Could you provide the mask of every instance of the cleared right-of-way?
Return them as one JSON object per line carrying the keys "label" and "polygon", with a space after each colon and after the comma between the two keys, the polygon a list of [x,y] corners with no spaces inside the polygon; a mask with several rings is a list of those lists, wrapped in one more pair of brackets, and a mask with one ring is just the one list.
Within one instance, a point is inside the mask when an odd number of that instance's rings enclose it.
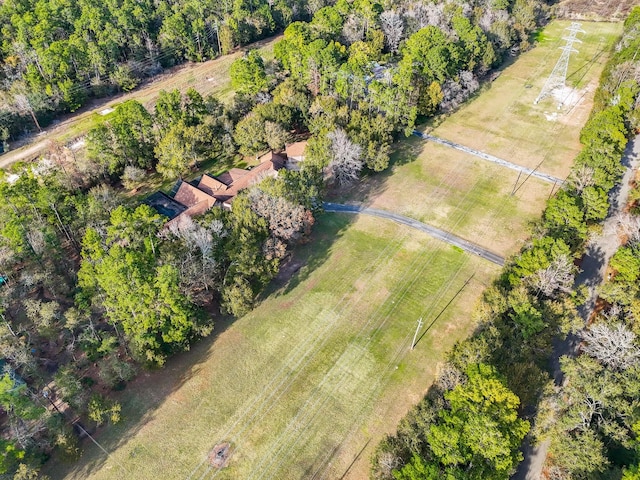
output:
{"label": "cleared right-of-way", "polygon": [[445,139],[414,130],[413,135],[426,140],[456,149],[494,163],[543,180],[555,184],[562,184],[563,180],[557,177],[521,166],[499,158],[481,151],[476,150]]}

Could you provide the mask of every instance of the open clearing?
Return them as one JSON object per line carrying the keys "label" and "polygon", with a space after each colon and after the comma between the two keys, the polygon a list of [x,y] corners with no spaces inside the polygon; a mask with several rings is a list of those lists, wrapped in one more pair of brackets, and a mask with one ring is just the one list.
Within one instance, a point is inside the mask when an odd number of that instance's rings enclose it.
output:
{"label": "open clearing", "polygon": [[586,122],[592,107],[592,99],[609,52],[613,44],[622,31],[622,23],[605,23],[583,22],[581,27],[587,33],[579,33],[578,38],[583,42],[575,45],[580,53],[571,55],[567,77],[567,85],[575,90],[570,104],[559,110],[555,98],[546,98],[537,105],[533,104],[561,54],[559,47],[564,45],[565,28],[571,24],[566,21],[554,21],[539,36],[539,45],[519,57],[517,61],[503,70],[498,78],[488,85],[479,97],[459,110],[429,133],[486,152],[519,165],[534,169],[542,162],[539,169],[544,172],[562,178],[568,174],[573,159],[580,149],[579,138],[580,127]]}
{"label": "open clearing", "polygon": [[[489,280],[499,270],[495,265],[447,246],[405,227],[377,220],[336,215],[322,215],[313,242],[296,253],[308,262],[288,284],[277,286],[256,310],[236,322],[213,341],[203,341],[191,352],[171,362],[167,370],[148,374],[122,394],[124,424],[102,430],[96,438],[113,454],[109,459],[88,443],[81,467],[66,473],[63,465],[55,467],[54,478],[95,479],[278,478],[340,478],[364,446],[368,445],[358,463],[351,468],[352,478],[363,478],[368,467],[368,456],[383,433],[391,431],[409,407],[417,401],[432,381],[438,363],[456,340],[468,335],[472,327],[469,313]],[[206,457],[215,444],[228,440],[234,449],[228,469],[208,471]],[[416,321],[422,315],[427,326],[434,323],[411,353],[409,349]]]}
{"label": "open clearing", "polygon": [[[417,159],[406,163],[399,162],[393,168],[393,173],[388,176],[373,176],[360,186],[357,192],[351,192],[341,200],[351,203],[363,203],[370,207],[398,213],[455,234],[505,257],[518,250],[526,236],[527,224],[539,216],[544,204],[554,186],[533,178],[528,179],[515,195],[511,196],[518,174],[512,170],[492,164],[468,154],[414,137],[410,137],[400,143],[395,154],[398,159]],[[524,181],[525,176],[521,175],[519,184]]]}
{"label": "open clearing", "polygon": [[68,142],[84,134],[108,116],[100,113],[113,108],[124,101],[135,99],[149,109],[153,107],[160,91],[178,89],[183,92],[192,87],[199,91],[203,96],[212,94],[222,101],[227,100],[232,94],[229,73],[230,67],[234,60],[243,55],[247,48],[257,48],[266,61],[273,59],[273,46],[281,37],[277,36],[246,46],[233,53],[202,63],[188,63],[169,69],[147,84],[129,93],[119,95],[110,100],[100,99],[92,101],[78,113],[69,115],[58,123],[47,127],[43,133],[33,137],[31,143],[0,156],[0,168],[6,168],[13,162],[35,158],[45,149],[49,140],[54,140],[64,143]]}
{"label": "open clearing", "polygon": [[[275,283],[255,311],[229,325],[218,325],[216,338],[199,342],[192,351],[172,358],[164,370],[143,374],[120,395],[124,422],[98,431],[97,439],[110,453],[109,457],[87,441],[82,461],[72,466],[50,463],[46,471],[55,479],[259,479],[366,479],[371,452],[383,434],[394,431],[400,418],[419,400],[434,379],[438,364],[456,340],[467,336],[474,329],[470,314],[482,291],[499,270],[495,265],[431,239],[425,234],[379,219],[327,213],[318,219],[312,242],[296,250],[294,266],[285,267],[293,276]],[[553,186],[531,178],[511,196],[518,174],[464,153],[412,137],[399,143],[392,171],[366,180],[345,198],[407,215],[464,237],[503,255],[515,252],[527,235],[526,222],[538,216]],[[548,173],[567,173],[576,149],[578,132],[590,107],[593,90],[586,91],[581,104],[564,121],[550,122],[537,114],[553,106],[531,105],[540,89],[524,89],[527,81],[540,86],[557,59],[558,39],[566,23],[554,23],[544,32],[541,46],[518,59],[478,98],[443,122],[436,134],[532,168],[542,148]],[[214,446],[231,444],[229,466],[221,471],[208,467],[208,457]],[[584,85],[594,85],[606,53],[585,70]],[[408,351],[418,317],[424,317],[426,330],[414,351]],[[597,25],[610,37],[619,30],[619,26]],[[548,138],[559,127],[567,134],[554,136],[558,145]]]}
{"label": "open clearing", "polygon": [[[522,166],[565,178],[579,149],[579,132],[591,109],[596,86],[610,48],[621,30],[621,25],[606,23],[583,23],[582,27],[588,34],[580,34],[579,54],[571,58],[567,83],[581,92],[577,104],[563,110],[552,120],[546,119],[558,111],[554,100],[548,97],[537,105],[533,103],[561,53],[558,47],[565,43],[560,38],[569,22],[558,21],[550,24],[540,35],[540,44],[504,69],[496,80],[484,88],[478,96],[452,115],[439,120],[437,128],[425,127],[429,133],[496,156]],[[529,223],[539,217],[546,201],[556,186],[497,165],[463,152],[412,136],[398,143],[394,156],[396,161],[391,174],[372,176],[355,191],[338,197],[339,201],[354,202],[408,216],[455,234],[506,257],[516,252],[522,245]]]}

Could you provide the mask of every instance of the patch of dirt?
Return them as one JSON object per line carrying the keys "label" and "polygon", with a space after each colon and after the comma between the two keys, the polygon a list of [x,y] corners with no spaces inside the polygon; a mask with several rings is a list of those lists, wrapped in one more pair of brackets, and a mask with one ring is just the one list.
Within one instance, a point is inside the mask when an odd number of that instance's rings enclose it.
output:
{"label": "patch of dirt", "polygon": [[635,0],[564,0],[554,7],[554,11],[557,18],[564,19],[582,19],[618,21],[624,19],[635,4]]}
{"label": "patch of dirt", "polygon": [[282,263],[278,272],[274,280],[275,283],[279,286],[286,284],[306,263],[305,259],[301,258],[297,258],[294,254],[289,259]]}
{"label": "patch of dirt", "polygon": [[210,453],[208,457],[209,464],[214,467],[219,469],[227,466],[231,455],[231,446],[229,442],[225,442],[216,445]]}

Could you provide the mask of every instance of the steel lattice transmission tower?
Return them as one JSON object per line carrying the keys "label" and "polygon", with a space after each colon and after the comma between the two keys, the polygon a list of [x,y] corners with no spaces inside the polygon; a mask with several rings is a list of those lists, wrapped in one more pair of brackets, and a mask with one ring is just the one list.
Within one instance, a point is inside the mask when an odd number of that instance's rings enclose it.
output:
{"label": "steel lattice transmission tower", "polygon": [[[564,87],[566,79],[570,54],[573,52],[578,53],[578,50],[572,47],[575,42],[583,43],[576,37],[578,33],[586,33],[581,27],[581,23],[573,22],[570,27],[566,27],[570,35],[562,38],[567,42],[565,46],[561,47],[562,53],[551,74],[546,81],[542,90],[534,102],[534,105],[538,103],[544,98],[552,93],[555,89]],[[558,107],[562,105],[561,101]]]}

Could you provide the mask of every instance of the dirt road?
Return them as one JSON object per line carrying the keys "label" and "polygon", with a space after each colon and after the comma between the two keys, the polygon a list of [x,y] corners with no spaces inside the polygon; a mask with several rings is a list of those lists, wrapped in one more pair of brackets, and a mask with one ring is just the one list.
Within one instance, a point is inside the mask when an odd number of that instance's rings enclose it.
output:
{"label": "dirt road", "polygon": [[[609,261],[620,245],[620,239],[616,231],[616,217],[624,208],[627,203],[630,190],[630,184],[640,163],[640,136],[636,136],[628,144],[622,160],[626,170],[621,181],[609,194],[610,206],[608,215],[603,224],[603,233],[593,238],[588,245],[580,267],[582,271],[576,278],[576,287],[584,285],[588,288],[589,298],[579,309],[580,314],[586,325],[593,312],[597,298],[597,291],[603,280]],[[548,448],[550,442],[546,441],[537,446],[532,446],[527,442],[524,446],[524,459],[511,480],[540,480]],[[566,355],[576,355],[580,340],[575,336],[571,335],[563,341],[556,344],[552,358],[553,374],[556,385],[562,385],[564,381],[559,362],[560,357]]]}

